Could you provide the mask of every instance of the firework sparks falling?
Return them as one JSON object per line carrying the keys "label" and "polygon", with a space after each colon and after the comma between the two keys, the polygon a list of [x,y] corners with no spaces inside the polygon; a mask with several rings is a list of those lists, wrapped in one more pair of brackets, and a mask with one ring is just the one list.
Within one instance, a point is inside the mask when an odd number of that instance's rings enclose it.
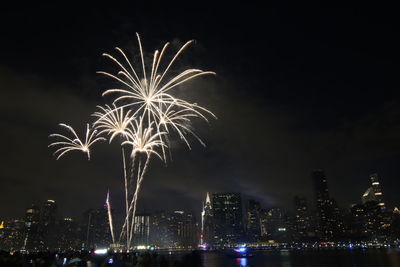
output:
{"label": "firework sparks falling", "polygon": [[124,108],[120,108],[113,104],[112,107],[108,105],[104,105],[106,107],[96,106],[101,110],[96,112],[91,116],[97,117],[99,119],[93,124],[99,132],[99,135],[105,133],[112,136],[109,137],[109,142],[111,143],[115,136],[119,135],[126,138],[127,132],[130,122],[135,118],[129,114],[131,114],[131,110],[124,112]]}
{"label": "firework sparks falling", "polygon": [[90,147],[95,143],[106,139],[102,137],[97,137],[98,135],[96,130],[91,131],[88,123],[87,126],[85,138],[84,142],[79,138],[75,131],[71,126],[61,123],[59,125],[67,129],[72,133],[73,137],[71,138],[64,135],[58,134],[52,134],[48,137],[54,137],[61,138],[62,141],[53,142],[47,147],[57,146],[61,146],[54,153],[54,155],[58,155],[56,159],[58,160],[60,158],[66,153],[70,151],[77,150],[81,151],[87,154],[89,161],[90,159]]}
{"label": "firework sparks falling", "polygon": [[[160,64],[165,53],[170,43],[165,44],[160,53],[157,49],[154,54],[150,70],[147,74],[146,68],[140,36],[137,34],[138,41],[141,60],[141,70],[135,70],[133,63],[130,62],[123,50],[117,47],[116,49],[123,59],[122,63],[109,54],[102,54],[119,66],[120,70],[116,75],[103,71],[97,72],[117,81],[121,88],[108,89],[103,94],[103,96],[110,94],[119,94],[114,100],[113,104],[119,104],[125,102],[119,107],[130,107],[135,109],[133,116],[145,118],[148,126],[152,121],[158,125],[167,123],[171,125],[173,129],[177,131],[181,139],[190,147],[188,142],[184,135],[186,133],[194,134],[184,124],[175,122],[178,115],[180,120],[184,119],[190,122],[189,117],[199,117],[207,121],[205,114],[209,114],[215,117],[212,112],[200,106],[172,96],[170,90],[199,76],[212,75],[216,73],[209,71],[203,71],[199,69],[188,69],[173,77],[167,80],[168,72],[178,57],[193,41],[190,41],[184,44],[178,51],[162,72],[159,72]],[[141,71],[142,76],[138,77]]]}
{"label": "firework sparks falling", "polygon": [[122,145],[128,145],[132,146],[131,158],[134,158],[137,153],[146,153],[149,157],[152,153],[156,155],[161,159],[163,159],[159,152],[156,151],[155,148],[160,147],[166,147],[165,143],[163,142],[161,137],[167,133],[165,132],[155,131],[153,125],[154,127],[154,122],[151,122],[148,127],[144,127],[142,118],[139,118],[139,122],[135,119],[133,123],[131,123],[132,127],[127,128],[127,136],[128,140],[123,142],[122,141]]}

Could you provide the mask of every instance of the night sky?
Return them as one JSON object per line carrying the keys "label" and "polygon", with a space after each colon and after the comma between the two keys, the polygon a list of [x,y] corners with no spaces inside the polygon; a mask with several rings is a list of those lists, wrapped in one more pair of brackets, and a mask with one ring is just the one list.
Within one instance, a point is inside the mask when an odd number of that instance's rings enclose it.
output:
{"label": "night sky", "polygon": [[82,134],[86,123],[94,121],[91,117],[96,105],[111,103],[100,94],[113,83],[95,72],[99,70],[116,71],[116,67],[100,55],[105,52],[114,53],[114,46],[120,46],[133,56],[138,53],[135,33],[139,32],[148,58],[167,41],[171,42],[173,52],[187,40],[194,39],[196,43],[178,60],[175,71],[191,67],[215,71],[218,75],[197,79],[176,90],[174,94],[205,106],[219,117],[208,124],[202,121],[193,122],[196,131],[208,145],[204,148],[192,138],[193,149],[189,150],[177,138],[171,142],[172,159],[167,166],[154,157],[144,181],[139,206],[142,211],[177,210],[199,211],[206,192],[240,192],[261,201],[264,207],[283,207],[291,210],[294,195],[300,194],[313,199],[311,172],[315,169],[325,169],[330,192],[343,209],[358,201],[369,185],[368,175],[375,171],[379,173],[387,205],[391,207],[399,205],[398,189],[400,185],[400,124],[399,33],[397,9],[388,7],[362,6],[344,9],[327,9],[315,6],[271,7],[234,3],[224,6],[198,3],[197,7],[154,6],[118,4],[109,4],[88,8],[72,4],[58,5],[54,4],[4,8],[0,12],[1,31],[0,84],[1,88],[0,219],[23,217],[25,208],[48,199],[57,200],[62,215],[79,217],[85,209],[103,205],[108,188],[117,210],[122,200],[123,179],[119,144],[98,144],[93,147],[91,160],[87,161],[84,154],[75,151],[56,161],[49,144],[48,134],[61,131],[57,123],[64,122],[73,126]]}

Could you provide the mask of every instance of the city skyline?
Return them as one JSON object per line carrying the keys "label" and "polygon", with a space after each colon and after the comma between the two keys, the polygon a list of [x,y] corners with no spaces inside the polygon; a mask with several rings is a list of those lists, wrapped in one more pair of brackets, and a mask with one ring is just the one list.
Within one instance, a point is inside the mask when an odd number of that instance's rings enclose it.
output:
{"label": "city skyline", "polygon": [[[308,203],[310,209],[317,212],[326,203],[332,200],[336,201],[337,196],[329,194],[328,185],[329,180],[325,174],[325,170],[317,169],[311,172],[310,178],[314,183],[314,188],[309,188],[312,193],[310,198],[303,192],[298,192],[291,196],[292,201],[290,206],[276,205],[266,205],[254,196],[246,195],[238,191],[220,191],[221,195],[228,194],[240,194],[244,201],[240,205],[241,209],[246,210],[247,206],[246,205],[247,201],[256,201],[252,204],[259,205],[265,209],[271,209],[278,208],[283,209],[287,212],[294,214],[297,212],[298,206],[303,200]],[[355,205],[360,204],[364,204],[369,201],[376,201],[383,210],[389,209],[391,210],[400,207],[400,200],[395,202],[383,203],[383,191],[381,188],[381,181],[378,173],[371,173],[366,180],[366,192],[358,194],[354,199],[358,199],[358,200],[338,206],[339,209],[343,211],[349,211]],[[187,212],[191,212],[197,214],[201,217],[204,211],[204,207],[212,203],[210,196],[218,192],[206,191],[198,201],[199,205],[190,207],[183,205],[170,208],[164,208],[157,206],[152,209],[145,209],[141,208],[137,211],[142,214],[164,211],[172,212],[181,210]],[[30,209],[31,207],[37,207],[38,203],[43,203],[56,202],[54,200],[44,197],[42,201],[35,201],[27,205],[24,209]],[[122,216],[124,209],[116,210],[111,197],[110,201],[114,216]],[[61,217],[76,218],[80,217],[82,215],[82,211],[77,211],[77,215],[67,214],[63,213]],[[103,202],[96,206],[89,208],[85,210],[107,206],[108,194],[106,194],[107,198],[105,197]],[[323,179],[322,187],[315,184],[316,174],[318,178]],[[13,217],[1,217],[0,221],[20,218],[20,216],[15,216]],[[370,191],[372,187],[379,185],[379,188],[372,192],[372,196],[366,195]],[[325,193],[317,193],[322,191]],[[204,199],[204,195],[206,195],[206,199]],[[243,215],[247,212],[243,211]],[[60,203],[58,201],[58,208]]]}
{"label": "city skyline", "polygon": [[[215,249],[235,246],[246,243],[250,246],[292,246],[296,247],[335,244],[383,244],[393,242],[400,237],[400,213],[398,207],[388,208],[384,203],[385,195],[380,186],[379,174],[374,173],[369,176],[373,195],[363,194],[358,202],[345,209],[338,208],[334,199],[330,194],[325,173],[321,170],[314,170],[311,176],[314,184],[314,199],[310,200],[298,195],[293,197],[294,213],[278,207],[269,208],[263,207],[257,200],[242,198],[241,193],[206,193],[201,213],[183,211],[178,208],[170,211],[138,212],[134,218],[134,238],[132,246],[138,249],[154,248],[161,249],[171,248],[176,249],[194,249],[198,247]],[[58,207],[56,200],[47,200],[40,206],[34,204],[26,209],[24,218],[1,221],[1,248],[16,250],[20,249],[31,251],[53,249],[98,249],[111,246],[120,246],[112,243],[111,234],[108,222],[110,218],[110,210],[114,221],[122,223],[122,217],[109,204],[108,195],[102,207],[92,208],[82,213],[80,219],[61,216]]]}
{"label": "city skyline", "polygon": [[[90,208],[103,201],[108,189],[116,206],[123,201],[120,167],[117,145],[98,144],[98,150],[92,152],[90,162],[83,161],[84,156],[74,153],[56,162],[47,147],[50,143],[48,136],[61,121],[74,125],[85,125],[95,105],[105,104],[100,93],[111,84],[95,73],[99,70],[108,69],[108,63],[100,56],[118,46],[134,56],[137,48],[135,32],[142,34],[147,59],[167,40],[174,51],[187,40],[195,39],[195,43],[177,63],[178,69],[194,66],[215,71],[218,75],[191,82],[191,90],[177,90],[177,95],[186,99],[194,99],[218,115],[218,120],[194,125],[207,147],[195,143],[191,151],[176,143],[175,137],[170,142],[173,160],[167,163],[153,162],[140,195],[141,209],[147,210],[158,204],[162,210],[182,205],[184,209],[200,206],[205,192],[240,192],[259,201],[262,206],[292,207],[293,196],[301,192],[308,199],[313,199],[311,173],[316,167],[325,170],[328,180],[329,191],[340,207],[359,202],[359,198],[370,186],[368,178],[371,173],[379,173],[386,204],[398,202],[400,147],[399,115],[400,85],[397,72],[399,59],[396,20],[393,11],[372,6],[331,9],[303,7],[293,10],[283,6],[271,8],[233,3],[229,13],[222,7],[200,7],[195,11],[185,12],[173,9],[180,16],[169,16],[165,13],[129,5],[114,5],[107,7],[77,8],[71,4],[64,7],[66,16],[56,4],[3,8],[1,19],[5,29],[3,33],[5,42],[1,43],[0,79],[3,96],[0,139],[3,140],[0,171],[1,176],[0,203],[12,203],[2,205],[0,217],[17,217],[29,202],[57,199],[65,213],[75,216],[75,207]],[[85,129],[78,127],[80,135]]]}

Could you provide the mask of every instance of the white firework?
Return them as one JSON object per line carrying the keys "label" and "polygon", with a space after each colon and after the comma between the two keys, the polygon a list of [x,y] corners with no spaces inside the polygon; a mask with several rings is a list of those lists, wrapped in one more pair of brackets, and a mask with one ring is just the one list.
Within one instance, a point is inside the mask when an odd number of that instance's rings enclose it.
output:
{"label": "white firework", "polygon": [[163,141],[162,136],[166,134],[165,132],[156,131],[154,126],[154,122],[151,122],[148,127],[144,127],[143,120],[141,117],[139,120],[135,120],[130,123],[131,127],[127,128],[127,140],[121,143],[124,145],[130,145],[132,149],[131,156],[133,159],[137,153],[145,153],[149,158],[153,153],[161,159],[163,159],[159,152],[155,148],[162,147],[166,147],[166,145]]}
{"label": "white firework", "polygon": [[94,124],[95,128],[99,131],[99,135],[104,133],[110,135],[109,142],[111,143],[115,136],[119,136],[126,137],[127,133],[127,128],[129,127],[130,123],[134,118],[131,114],[131,110],[126,111],[125,113],[124,108],[120,108],[113,104],[113,107],[106,105],[104,106],[106,107],[96,106],[101,110],[94,113],[93,116],[98,117],[98,120]]}
{"label": "white firework", "polygon": [[89,124],[87,124],[86,134],[84,141],[79,138],[74,129],[70,126],[63,123],[60,123],[59,125],[69,130],[69,131],[73,136],[70,138],[64,135],[58,134],[52,134],[48,137],[54,137],[61,138],[62,141],[53,142],[47,147],[57,146],[61,146],[53,154],[57,156],[57,160],[62,157],[65,153],[76,150],[81,151],[87,154],[89,161],[90,159],[90,147],[95,143],[106,139],[102,137],[97,137],[97,130],[91,130]]}
{"label": "white firework", "polygon": [[[176,122],[176,120],[168,117],[172,114],[177,114],[181,115],[186,114],[185,117],[199,117],[207,121],[205,114],[209,114],[215,117],[213,113],[205,108],[194,103],[190,103],[180,98],[173,97],[170,90],[199,76],[212,75],[216,73],[209,71],[203,71],[199,69],[188,69],[175,76],[167,79],[168,72],[178,57],[193,41],[189,41],[182,46],[174,56],[163,71],[159,72],[161,62],[163,57],[167,50],[169,43],[165,44],[160,52],[157,50],[155,51],[150,69],[147,68],[144,59],[144,55],[139,35],[137,35],[141,60],[141,70],[134,69],[134,64],[130,62],[123,50],[117,47],[116,49],[124,60],[121,62],[109,54],[103,54],[119,66],[120,70],[116,75],[103,71],[97,72],[112,78],[119,83],[120,87],[106,90],[102,95],[115,94],[119,94],[114,100],[114,104],[121,104],[120,107],[130,107],[134,109],[133,116],[145,118],[147,126],[153,121],[157,126],[161,123],[166,122],[171,125],[173,129],[178,131],[180,137],[189,145],[187,138],[182,138],[187,132],[194,133],[188,130],[187,126],[181,127],[185,125]],[[173,109],[174,113],[169,112]]]}

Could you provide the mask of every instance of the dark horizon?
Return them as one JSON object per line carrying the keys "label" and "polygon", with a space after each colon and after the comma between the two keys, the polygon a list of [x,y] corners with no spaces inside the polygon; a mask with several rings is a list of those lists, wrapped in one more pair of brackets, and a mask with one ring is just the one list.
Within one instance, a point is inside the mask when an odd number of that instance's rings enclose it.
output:
{"label": "dark horizon", "polygon": [[101,98],[101,93],[113,84],[95,73],[99,70],[115,70],[114,66],[100,55],[105,52],[112,53],[115,46],[123,47],[131,56],[137,56],[136,31],[140,34],[148,58],[167,41],[171,42],[171,53],[187,40],[194,39],[195,43],[182,56],[175,71],[188,67],[214,71],[218,75],[195,80],[177,93],[187,99],[205,106],[217,115],[217,120],[211,119],[209,124],[199,121],[194,122],[195,130],[207,144],[205,148],[191,138],[192,151],[175,138],[171,144],[172,160],[166,165],[154,157],[143,184],[139,206],[144,210],[174,208],[200,210],[206,192],[238,192],[261,201],[263,206],[291,209],[294,195],[305,195],[314,208],[311,173],[315,169],[324,169],[330,193],[343,209],[352,203],[359,203],[361,196],[369,186],[369,173],[378,172],[388,207],[400,205],[397,190],[400,186],[400,82],[398,74],[400,58],[396,9],[376,6],[368,6],[331,9],[315,6],[265,8],[261,6],[231,3],[229,12],[222,6],[202,6],[195,10],[185,11],[168,6],[151,10],[142,5],[125,5],[99,6],[88,8],[71,5],[40,4],[5,8],[0,12],[4,31],[1,45],[0,78],[3,98],[0,137],[3,141],[1,159],[0,220],[21,217],[21,212],[33,202],[43,203],[46,199],[55,199],[68,216],[79,217],[76,207],[84,209],[103,205],[108,188],[117,207],[122,203],[123,182],[118,144],[96,144],[89,162],[82,153],[71,153],[57,161],[48,147],[50,134],[59,131],[58,123],[63,122],[73,125],[81,134],[97,105],[110,104],[109,99]]}

